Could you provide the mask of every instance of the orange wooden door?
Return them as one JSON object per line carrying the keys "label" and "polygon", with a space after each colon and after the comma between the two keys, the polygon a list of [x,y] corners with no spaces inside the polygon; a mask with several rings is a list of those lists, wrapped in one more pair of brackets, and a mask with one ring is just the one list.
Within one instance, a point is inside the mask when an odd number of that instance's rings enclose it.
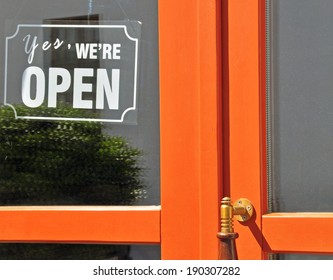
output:
{"label": "orange wooden door", "polygon": [[159,0],[159,49],[160,81],[161,197],[161,205],[128,207],[112,206],[68,206],[0,207],[0,242],[92,243],[129,244],[161,244],[162,259],[215,259],[217,255],[217,246],[218,216],[221,173],[220,135],[221,131],[220,80],[220,6],[217,0],[188,0],[184,1],[170,0]]}
{"label": "orange wooden door", "polygon": [[[267,185],[266,106],[266,38],[265,15],[268,10],[265,1],[259,0],[254,1],[248,0],[245,1],[223,1],[223,17],[228,19],[223,21],[224,40],[223,51],[225,58],[223,68],[228,74],[228,85],[224,87],[224,139],[228,140],[224,144],[224,153],[225,157],[224,166],[224,195],[230,195],[234,200],[240,197],[245,197],[253,201],[256,212],[253,220],[244,224],[236,223],[235,230],[241,235],[237,241],[239,259],[265,259],[270,254],[286,253],[295,254],[333,254],[333,242],[331,237],[333,230],[333,213],[311,212],[268,212]],[[303,203],[301,199],[294,203]]]}

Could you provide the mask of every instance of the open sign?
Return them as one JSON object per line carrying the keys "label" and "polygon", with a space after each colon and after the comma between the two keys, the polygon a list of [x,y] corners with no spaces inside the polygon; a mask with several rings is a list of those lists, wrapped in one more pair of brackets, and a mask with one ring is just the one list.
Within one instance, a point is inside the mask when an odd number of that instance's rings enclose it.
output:
{"label": "open sign", "polygon": [[[95,119],[75,118],[79,120],[114,122],[124,122],[129,112],[136,111],[139,43],[141,28],[141,23],[136,21],[127,21],[103,25],[71,25],[49,24],[38,25],[20,24],[13,35],[6,37],[6,60],[4,104],[10,106],[15,110],[15,104],[22,104],[29,108],[36,108],[43,106],[54,108],[65,105],[74,109],[91,110],[98,113]],[[67,116],[42,116],[30,115],[22,116],[15,112],[17,118],[40,119],[67,119]],[[83,36],[77,36],[86,32],[91,35]]]}

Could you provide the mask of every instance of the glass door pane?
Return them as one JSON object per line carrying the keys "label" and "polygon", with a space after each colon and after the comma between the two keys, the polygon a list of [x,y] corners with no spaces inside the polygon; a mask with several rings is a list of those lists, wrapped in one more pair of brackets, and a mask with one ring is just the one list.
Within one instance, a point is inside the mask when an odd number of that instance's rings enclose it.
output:
{"label": "glass door pane", "polygon": [[157,0],[136,1],[132,0],[63,0],[59,1],[29,0],[4,1],[0,13],[1,32],[0,57],[0,78],[5,89],[0,95],[2,105],[0,111],[0,205],[147,205],[160,203],[159,126],[159,94]]}
{"label": "glass door pane", "polygon": [[[157,0],[62,0],[58,1],[44,0],[14,0],[2,2],[0,13],[0,54],[0,79],[3,86],[0,97],[0,205],[160,205],[159,81]],[[0,249],[0,258],[13,258],[25,255],[28,259],[49,257],[57,259],[57,252],[76,258],[117,258],[160,259],[159,246],[74,245],[42,244],[1,244]]]}
{"label": "glass door pane", "polygon": [[140,260],[159,259],[160,251],[159,246],[137,245],[117,245],[95,244],[49,244],[27,243],[13,243],[9,244],[0,244],[0,260]]}
{"label": "glass door pane", "polygon": [[333,260],[333,255],[329,255],[311,254],[278,254],[278,255],[274,257],[274,259],[283,260]]}
{"label": "glass door pane", "polygon": [[[333,177],[332,173],[333,159],[333,116],[332,112],[333,98],[333,81],[331,76],[333,72],[333,40],[332,21],[333,2],[326,0],[313,1],[309,0],[302,1],[274,0],[266,0],[266,45],[267,91],[266,95],[267,107],[267,164],[269,212],[294,212],[295,217],[301,219],[300,212],[333,212]],[[272,259],[291,260],[317,260],[332,259],[332,254],[301,253],[302,249],[299,245],[296,253],[272,255]],[[299,230],[296,238],[302,239],[302,234]],[[275,248],[276,252],[282,248]],[[309,253],[317,250],[308,250]]]}
{"label": "glass door pane", "polygon": [[267,5],[267,99],[267,121],[268,135],[267,139],[268,153],[268,177],[270,208],[270,212],[333,212],[333,147],[332,143],[333,135],[333,81],[332,77],[333,69],[333,19],[331,15],[333,10],[333,2],[328,0],[315,1],[311,0],[268,0]]}

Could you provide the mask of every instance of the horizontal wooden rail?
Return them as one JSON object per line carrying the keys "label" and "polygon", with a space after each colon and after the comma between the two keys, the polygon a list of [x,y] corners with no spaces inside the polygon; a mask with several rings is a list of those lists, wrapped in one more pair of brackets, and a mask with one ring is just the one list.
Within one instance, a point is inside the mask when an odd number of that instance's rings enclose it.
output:
{"label": "horizontal wooden rail", "polygon": [[53,243],[57,242],[90,243],[143,243],[156,244],[160,243],[160,221],[161,211],[160,206],[53,206],[27,206],[23,207],[0,207],[0,242],[48,242]]}
{"label": "horizontal wooden rail", "polygon": [[264,250],[268,252],[280,252],[323,253],[333,253],[333,240],[332,236],[333,230],[333,213],[273,213],[271,214],[263,215],[262,220],[263,238]]}

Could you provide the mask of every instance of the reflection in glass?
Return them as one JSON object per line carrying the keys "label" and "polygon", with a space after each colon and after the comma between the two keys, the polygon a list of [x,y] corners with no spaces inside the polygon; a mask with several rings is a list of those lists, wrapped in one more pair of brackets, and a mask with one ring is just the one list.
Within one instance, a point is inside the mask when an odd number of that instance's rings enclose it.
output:
{"label": "reflection in glass", "polygon": [[[80,204],[109,205],[129,205],[143,196],[144,183],[141,177],[143,170],[139,163],[141,151],[129,145],[123,137],[117,136],[111,136],[104,133],[102,124],[98,122],[50,121],[39,121],[15,119],[11,108],[5,107],[0,110],[0,205],[76,205]],[[81,111],[64,107],[60,109],[48,109],[43,107],[39,109],[50,114],[58,114],[60,110],[62,114],[73,116],[77,114],[82,115]],[[27,109],[18,107],[18,111]]]}
{"label": "reflection in glass", "polygon": [[32,244],[24,243],[14,243],[10,244],[0,244],[0,260],[121,260],[144,259],[157,259],[160,253],[159,246],[140,246],[116,245],[94,244],[40,244],[36,243]]}
{"label": "reflection in glass", "polygon": [[[100,65],[100,59],[90,60],[85,59],[77,60],[75,48],[73,47],[64,51],[53,50],[48,52],[45,52],[43,58],[45,70],[51,67],[57,67],[67,69],[73,78],[74,68],[87,68],[98,69]],[[66,38],[66,43],[74,46],[76,43],[85,44],[90,44],[92,43],[97,44],[101,42],[98,30],[94,29],[85,29],[84,33],[81,29],[57,28],[53,27],[54,28],[43,28],[43,40],[50,42],[55,42],[60,38]],[[96,25],[100,24],[99,15],[94,15],[78,16],[65,18],[49,19],[45,19],[42,24],[51,25]],[[57,101],[62,103],[71,104],[73,103],[73,82],[66,91],[57,96]],[[86,77],[84,82],[92,84],[92,93],[96,92],[96,82],[91,77]]]}
{"label": "reflection in glass", "polygon": [[[137,87],[136,108],[126,113],[123,123],[99,122],[63,120],[19,120],[14,118],[14,111],[8,107],[0,106],[0,205],[108,205],[159,204],[160,168],[159,161],[159,97],[157,0],[129,0],[105,1],[65,0],[55,1],[29,0],[15,0],[3,3],[0,13],[0,21],[3,31],[0,35],[4,44],[0,44],[0,63],[8,66],[0,68],[0,77],[8,92],[0,93],[1,103],[15,104],[16,114],[24,116],[38,116],[70,118],[98,118],[103,119],[110,110],[96,109],[96,74],[101,67],[109,76],[114,68],[121,69],[120,82],[125,88],[124,92],[129,92],[132,87]],[[47,95],[48,85],[45,85],[45,102],[36,108],[24,108],[21,91],[22,73],[34,63],[43,71],[47,82],[52,69],[63,69],[71,78],[70,88],[60,89],[65,76],[58,75],[54,83],[60,90],[51,106]],[[102,59],[78,59],[74,43],[97,45],[118,43],[122,45],[120,60]],[[76,69],[90,69],[95,77],[85,76],[79,82],[83,85],[81,90],[83,103],[87,101],[94,105],[92,109],[73,109],[73,76]],[[31,34],[28,48],[33,45],[34,36],[38,36],[39,51],[35,50],[33,63],[29,65],[22,38]],[[124,66],[135,61],[128,55],[133,54],[133,48],[137,51],[137,76],[134,83],[132,78],[130,82],[126,77],[133,77],[133,70]],[[121,28],[99,30],[99,26],[109,25],[115,23],[126,26],[126,33]],[[34,92],[37,92],[36,77],[32,75],[30,86],[31,99],[35,99]],[[49,44],[58,40],[66,42],[58,49],[52,48]],[[127,109],[127,103],[119,102],[119,107]],[[48,42],[45,46],[45,51],[40,50],[44,42]],[[25,28],[17,26],[33,24]],[[10,46],[6,53],[6,42]],[[105,91],[110,89],[105,89],[104,83],[101,88]],[[104,104],[110,101],[105,97]],[[127,45],[123,42],[133,43]]]}
{"label": "reflection in glass", "polygon": [[278,254],[272,256],[272,259],[277,260],[333,260],[333,255],[315,254]]}
{"label": "reflection in glass", "polygon": [[[159,106],[158,33],[157,0],[57,0],[13,0],[1,2],[0,17],[0,65],[0,85],[12,85],[5,98],[4,90],[0,92],[0,205],[7,205],[148,205],[160,203]],[[15,104],[22,104],[21,92],[22,73],[28,66],[27,57],[20,37],[12,37],[7,58],[6,53],[6,38],[15,35],[19,24],[47,25],[62,24],[106,25],[111,22],[121,22],[130,25],[134,22],[140,25],[139,42],[136,110],[127,113],[123,123],[23,120],[15,120],[13,109],[2,106],[7,96]],[[95,29],[87,28],[69,32],[69,28],[40,28],[37,34],[41,40],[52,42],[61,37],[69,39],[66,52],[36,52],[34,60],[43,71],[47,80],[49,71],[44,70],[57,67],[66,69],[73,76],[73,68],[110,68],[112,63],[98,59],[81,61],[75,60],[75,54],[68,46],[76,42],[97,44],[114,40],[108,31],[100,32]],[[72,84],[66,92],[58,95],[57,104],[63,103],[55,108],[46,108],[44,103],[37,110],[51,116],[78,116],[79,112],[90,117],[95,114],[104,115],[103,111],[67,108],[69,104],[73,104],[73,99],[69,93],[73,92]],[[23,245],[1,246],[0,255],[6,259],[23,254]],[[131,246],[131,253],[149,258],[159,258],[158,250],[140,246]],[[63,251],[63,258],[73,250],[78,254],[85,250],[75,246],[56,248],[52,245],[55,251]],[[92,247],[110,253],[97,258],[113,258],[112,252],[118,249],[111,246],[106,249],[98,246]],[[82,82],[92,85],[92,91],[96,90],[95,80],[91,77],[84,77]],[[39,245],[27,245],[30,253],[38,257]],[[37,87],[36,82],[32,80],[31,88]],[[6,73],[6,68],[19,70],[10,72]],[[57,85],[62,84],[62,79],[58,76]],[[26,112],[27,108],[18,107],[18,110]],[[40,114],[36,110],[28,115]],[[131,51],[123,48],[123,54]],[[134,86],[124,80],[126,86]],[[83,90],[83,99],[87,98]]]}

